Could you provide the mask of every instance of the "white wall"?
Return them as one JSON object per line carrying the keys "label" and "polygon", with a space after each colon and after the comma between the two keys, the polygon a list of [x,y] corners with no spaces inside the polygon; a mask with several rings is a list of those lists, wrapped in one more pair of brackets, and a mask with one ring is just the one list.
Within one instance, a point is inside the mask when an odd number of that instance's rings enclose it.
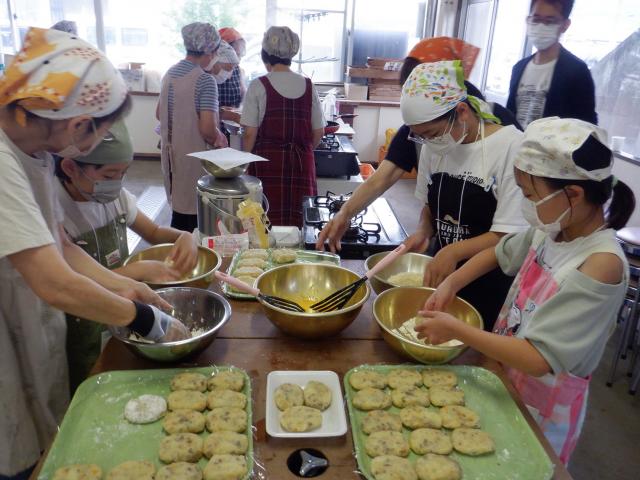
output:
{"label": "white wall", "polygon": [[640,165],[632,163],[623,159],[616,157],[614,162],[613,173],[617,178],[625,183],[633,190],[636,200],[636,208],[632,216],[629,221],[627,226],[632,227],[640,227]]}
{"label": "white wall", "polygon": [[378,160],[378,153],[379,147],[384,145],[386,140],[385,135],[386,129],[390,128],[397,129],[403,124],[401,113],[399,107],[385,107],[360,105],[356,107],[355,112],[358,116],[354,118],[353,127],[355,131],[355,135],[353,141],[354,146],[359,155],[360,161],[370,163]]}
{"label": "white wall", "polygon": [[159,97],[156,95],[150,96],[132,95],[133,106],[131,111],[125,121],[132,139],[135,154],[151,154],[160,155],[160,150],[156,147],[160,138],[154,131],[158,123],[155,116],[156,106]]}

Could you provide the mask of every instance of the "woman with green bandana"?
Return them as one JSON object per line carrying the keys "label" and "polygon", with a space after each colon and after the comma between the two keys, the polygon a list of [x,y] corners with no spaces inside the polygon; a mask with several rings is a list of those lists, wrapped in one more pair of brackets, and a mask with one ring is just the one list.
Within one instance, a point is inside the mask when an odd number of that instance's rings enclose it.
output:
{"label": "woman with green bandana", "polygon": [[[404,85],[401,100],[401,109],[404,121],[411,130],[410,139],[423,145],[419,162],[416,196],[424,202],[418,230],[406,242],[413,251],[425,251],[431,243],[430,253],[434,257],[425,270],[424,280],[425,286],[436,287],[451,273],[469,258],[486,248],[496,245],[502,236],[525,229],[525,223],[519,208],[522,196],[514,180],[513,159],[524,135],[513,126],[502,127],[485,102],[469,94],[464,84],[463,66],[459,60],[420,64],[414,69]],[[512,280],[497,268],[459,292],[460,296],[474,306],[482,315],[486,329],[491,330]]]}
{"label": "woman with green bandana", "polygon": [[[197,261],[197,243],[191,233],[157,225],[136,207],[136,197],[122,187],[122,181],[133,159],[133,149],[128,131],[123,121],[117,121],[109,130],[104,140],[88,155],[79,159],[63,158],[56,159],[57,192],[64,214],[63,226],[70,239],[105,267],[127,277],[140,281],[173,281],[194,268]],[[70,386],[72,393],[88,375],[101,350],[102,338],[106,330],[102,325],[67,314],[67,352],[70,376]],[[127,232],[128,227],[151,244],[174,243],[173,249],[165,262],[148,260],[122,266],[123,261],[128,257]]]}

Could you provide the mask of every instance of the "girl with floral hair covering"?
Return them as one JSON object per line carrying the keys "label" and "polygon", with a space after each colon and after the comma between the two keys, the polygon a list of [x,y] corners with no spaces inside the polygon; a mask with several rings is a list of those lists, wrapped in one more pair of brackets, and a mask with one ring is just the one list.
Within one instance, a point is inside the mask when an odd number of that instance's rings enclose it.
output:
{"label": "girl with floral hair covering", "polygon": [[22,48],[0,81],[0,226],[3,233],[0,237],[0,382],[2,390],[0,403],[0,477],[25,478],[53,437],[67,407],[69,398],[65,343],[66,327],[63,311],[102,323],[126,326],[153,341],[187,337],[184,326],[148,302],[170,307],[144,284],[124,278],[105,269],[68,240],[60,225],[62,214],[55,194],[52,153],[75,159],[91,152],[116,120],[129,110],[129,101],[125,83],[113,65],[93,46],[65,32],[32,28],[26,34]]}
{"label": "girl with floral hair covering", "polygon": [[[414,69],[404,85],[401,98],[401,110],[404,122],[410,127],[412,141],[423,145],[419,163],[416,196],[424,203],[417,232],[410,236],[406,243],[413,251],[428,251],[434,258],[425,269],[424,285],[435,288],[453,271],[478,252],[497,243],[503,235],[523,230],[525,225],[519,210],[521,196],[513,175],[513,160],[523,134],[513,126],[504,127],[498,124],[487,104],[479,98],[468,94],[464,81],[462,63],[456,60],[421,64]],[[460,296],[474,306],[481,314],[486,329],[490,330],[506,295],[512,278],[495,269],[459,292]]]}

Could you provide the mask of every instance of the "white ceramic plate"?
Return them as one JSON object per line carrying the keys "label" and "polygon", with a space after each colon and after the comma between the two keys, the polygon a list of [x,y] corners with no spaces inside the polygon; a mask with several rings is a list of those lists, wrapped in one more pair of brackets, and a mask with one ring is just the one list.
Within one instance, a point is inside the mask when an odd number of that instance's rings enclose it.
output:
{"label": "white ceramic plate", "polygon": [[[332,371],[273,371],[268,374],[267,383],[266,406],[266,431],[271,437],[292,438],[310,438],[343,436],[347,431],[347,425],[342,393],[338,375]],[[275,403],[275,390],[284,383],[290,383],[298,385],[302,388],[311,380],[322,382],[332,391],[332,404],[322,414],[323,419],[321,427],[312,431],[301,433],[288,432],[281,427],[280,422],[281,413]]]}

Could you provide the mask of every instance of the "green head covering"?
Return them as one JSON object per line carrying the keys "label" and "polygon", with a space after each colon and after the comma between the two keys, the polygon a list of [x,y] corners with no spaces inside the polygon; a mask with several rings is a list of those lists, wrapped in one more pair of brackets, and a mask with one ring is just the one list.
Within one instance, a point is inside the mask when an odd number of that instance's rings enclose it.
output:
{"label": "green head covering", "polygon": [[77,159],[81,162],[96,165],[104,165],[120,163],[130,163],[133,159],[133,149],[130,136],[125,124],[121,119],[114,123],[101,143],[91,152],[86,156]]}

